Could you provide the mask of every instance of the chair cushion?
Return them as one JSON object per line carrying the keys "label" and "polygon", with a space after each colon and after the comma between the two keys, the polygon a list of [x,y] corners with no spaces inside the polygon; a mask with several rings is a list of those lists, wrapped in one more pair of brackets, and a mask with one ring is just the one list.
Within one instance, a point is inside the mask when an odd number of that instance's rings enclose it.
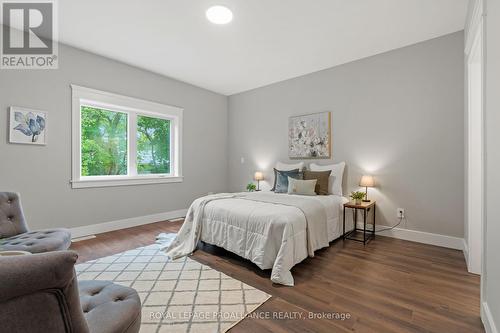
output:
{"label": "chair cushion", "polygon": [[90,332],[109,333],[136,333],[140,330],[141,316],[141,301],[136,291],[131,288],[118,285],[108,281],[78,281],[81,306],[88,324]]}
{"label": "chair cushion", "polygon": [[9,250],[19,250],[34,253],[39,253],[52,251],[67,250],[71,244],[71,235],[68,229],[47,229],[45,230],[41,230],[29,232],[21,234],[0,240],[0,250],[4,251]]}

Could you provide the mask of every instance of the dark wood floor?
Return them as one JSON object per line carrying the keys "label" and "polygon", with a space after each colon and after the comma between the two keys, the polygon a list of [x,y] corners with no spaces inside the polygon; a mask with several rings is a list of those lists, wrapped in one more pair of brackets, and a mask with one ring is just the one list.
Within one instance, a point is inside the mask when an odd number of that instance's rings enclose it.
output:
{"label": "dark wood floor", "polygon": [[[295,280],[295,287],[274,286],[269,279],[270,271],[262,271],[251,263],[222,249],[207,245],[201,246],[192,257],[198,261],[268,293],[274,296],[255,312],[254,318],[247,318],[234,327],[230,332],[343,332],[347,331],[366,332],[483,332],[479,308],[480,278],[467,272],[462,252],[459,251],[378,236],[375,240],[364,246],[358,242],[340,240],[333,242],[329,248],[318,251],[316,257],[307,259],[292,269]],[[161,232],[176,232],[183,222],[160,222],[152,224],[101,234],[97,238],[73,243],[72,248],[78,252],[80,262],[106,256],[153,243],[156,235]],[[349,314],[351,319],[309,319],[310,314],[318,315],[335,313]],[[296,317],[301,315],[303,319],[279,318],[264,319],[268,316],[279,316],[281,311]]]}

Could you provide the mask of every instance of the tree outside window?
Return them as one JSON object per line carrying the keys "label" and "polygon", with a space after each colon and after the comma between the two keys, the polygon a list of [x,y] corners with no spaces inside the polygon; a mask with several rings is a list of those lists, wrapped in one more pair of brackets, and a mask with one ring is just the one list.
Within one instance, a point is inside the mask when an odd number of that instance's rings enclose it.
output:
{"label": "tree outside window", "polygon": [[128,116],[126,113],[110,111],[87,106],[81,106],[81,137],[81,176],[127,175],[127,136]]}
{"label": "tree outside window", "polygon": [[137,170],[138,174],[170,174],[170,120],[156,118],[143,116],[137,116]]}

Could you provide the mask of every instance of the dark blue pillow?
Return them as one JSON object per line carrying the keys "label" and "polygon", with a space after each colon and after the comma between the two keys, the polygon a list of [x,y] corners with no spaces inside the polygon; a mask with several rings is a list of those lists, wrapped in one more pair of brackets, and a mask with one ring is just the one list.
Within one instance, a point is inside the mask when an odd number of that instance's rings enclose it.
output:
{"label": "dark blue pillow", "polygon": [[302,179],[302,174],[298,169],[287,171],[282,171],[274,169],[275,171],[276,176],[276,180],[275,193],[287,193],[288,191],[288,177],[294,178],[297,179]]}

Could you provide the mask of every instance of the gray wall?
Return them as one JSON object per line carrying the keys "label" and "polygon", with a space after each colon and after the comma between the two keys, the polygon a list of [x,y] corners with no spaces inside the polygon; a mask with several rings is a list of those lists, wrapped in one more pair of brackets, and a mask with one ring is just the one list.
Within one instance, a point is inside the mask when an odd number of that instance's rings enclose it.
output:
{"label": "gray wall", "polygon": [[[379,221],[389,225],[395,222],[396,207],[405,207],[408,219],[406,228],[463,237],[463,231],[463,104],[463,33],[456,33],[451,35],[229,97],[229,117],[226,97],[76,49],[60,45],[60,69],[48,71],[0,71],[0,190],[21,191],[28,220],[33,228],[64,226],[73,227],[187,208],[194,198],[211,191],[242,190],[255,170],[263,170],[270,181],[272,167],[277,160],[287,161],[287,122],[288,116],[321,111],[333,111],[333,161],[345,160],[348,164],[344,185],[345,192],[355,189],[361,173],[374,173],[379,185],[369,193],[379,204]],[[71,176],[71,89],[71,83],[185,108],[184,121],[183,163],[185,182],[181,183],[72,190],[69,183]],[[49,144],[44,147],[7,144],[7,109],[10,104],[49,111]],[[242,156],[246,159],[244,164],[239,163]]]}
{"label": "gray wall", "polygon": [[487,302],[497,328],[500,329],[500,261],[498,257],[500,250],[500,243],[498,239],[500,232],[500,217],[498,211],[498,190],[500,186],[500,151],[499,147],[500,139],[500,17],[500,1],[487,0],[486,30],[486,96],[485,113],[486,135],[486,177],[485,181],[486,191],[485,231],[484,264],[485,262],[483,281],[483,301]]}
{"label": "gray wall", "polygon": [[[210,191],[225,191],[227,186],[227,97],[76,49],[61,45],[59,50],[60,68],[56,70],[0,70],[0,191],[7,190],[20,192],[29,224],[33,228],[58,227],[73,227],[165,212],[188,207],[193,199]],[[71,175],[71,83],[79,85],[157,102],[184,107],[183,170],[185,178],[183,183],[83,189],[71,189],[69,182]],[[48,145],[44,147],[7,144],[7,112],[10,105],[20,106],[48,111]]]}
{"label": "gray wall", "polygon": [[[379,185],[368,194],[378,201],[379,222],[391,225],[396,222],[396,207],[405,208],[408,220],[406,226],[410,229],[459,237],[463,237],[464,221],[463,215],[464,195],[464,80],[463,31],[418,44],[236,95],[229,97],[229,155],[230,189],[234,191],[243,189],[255,170],[263,170],[268,180],[272,182],[272,168],[276,161],[287,161],[287,129],[289,116],[322,111],[332,111],[333,161],[347,161],[347,168],[344,183],[344,192],[355,190],[362,173],[374,174]],[[245,163],[241,164],[240,157],[245,157]]]}

